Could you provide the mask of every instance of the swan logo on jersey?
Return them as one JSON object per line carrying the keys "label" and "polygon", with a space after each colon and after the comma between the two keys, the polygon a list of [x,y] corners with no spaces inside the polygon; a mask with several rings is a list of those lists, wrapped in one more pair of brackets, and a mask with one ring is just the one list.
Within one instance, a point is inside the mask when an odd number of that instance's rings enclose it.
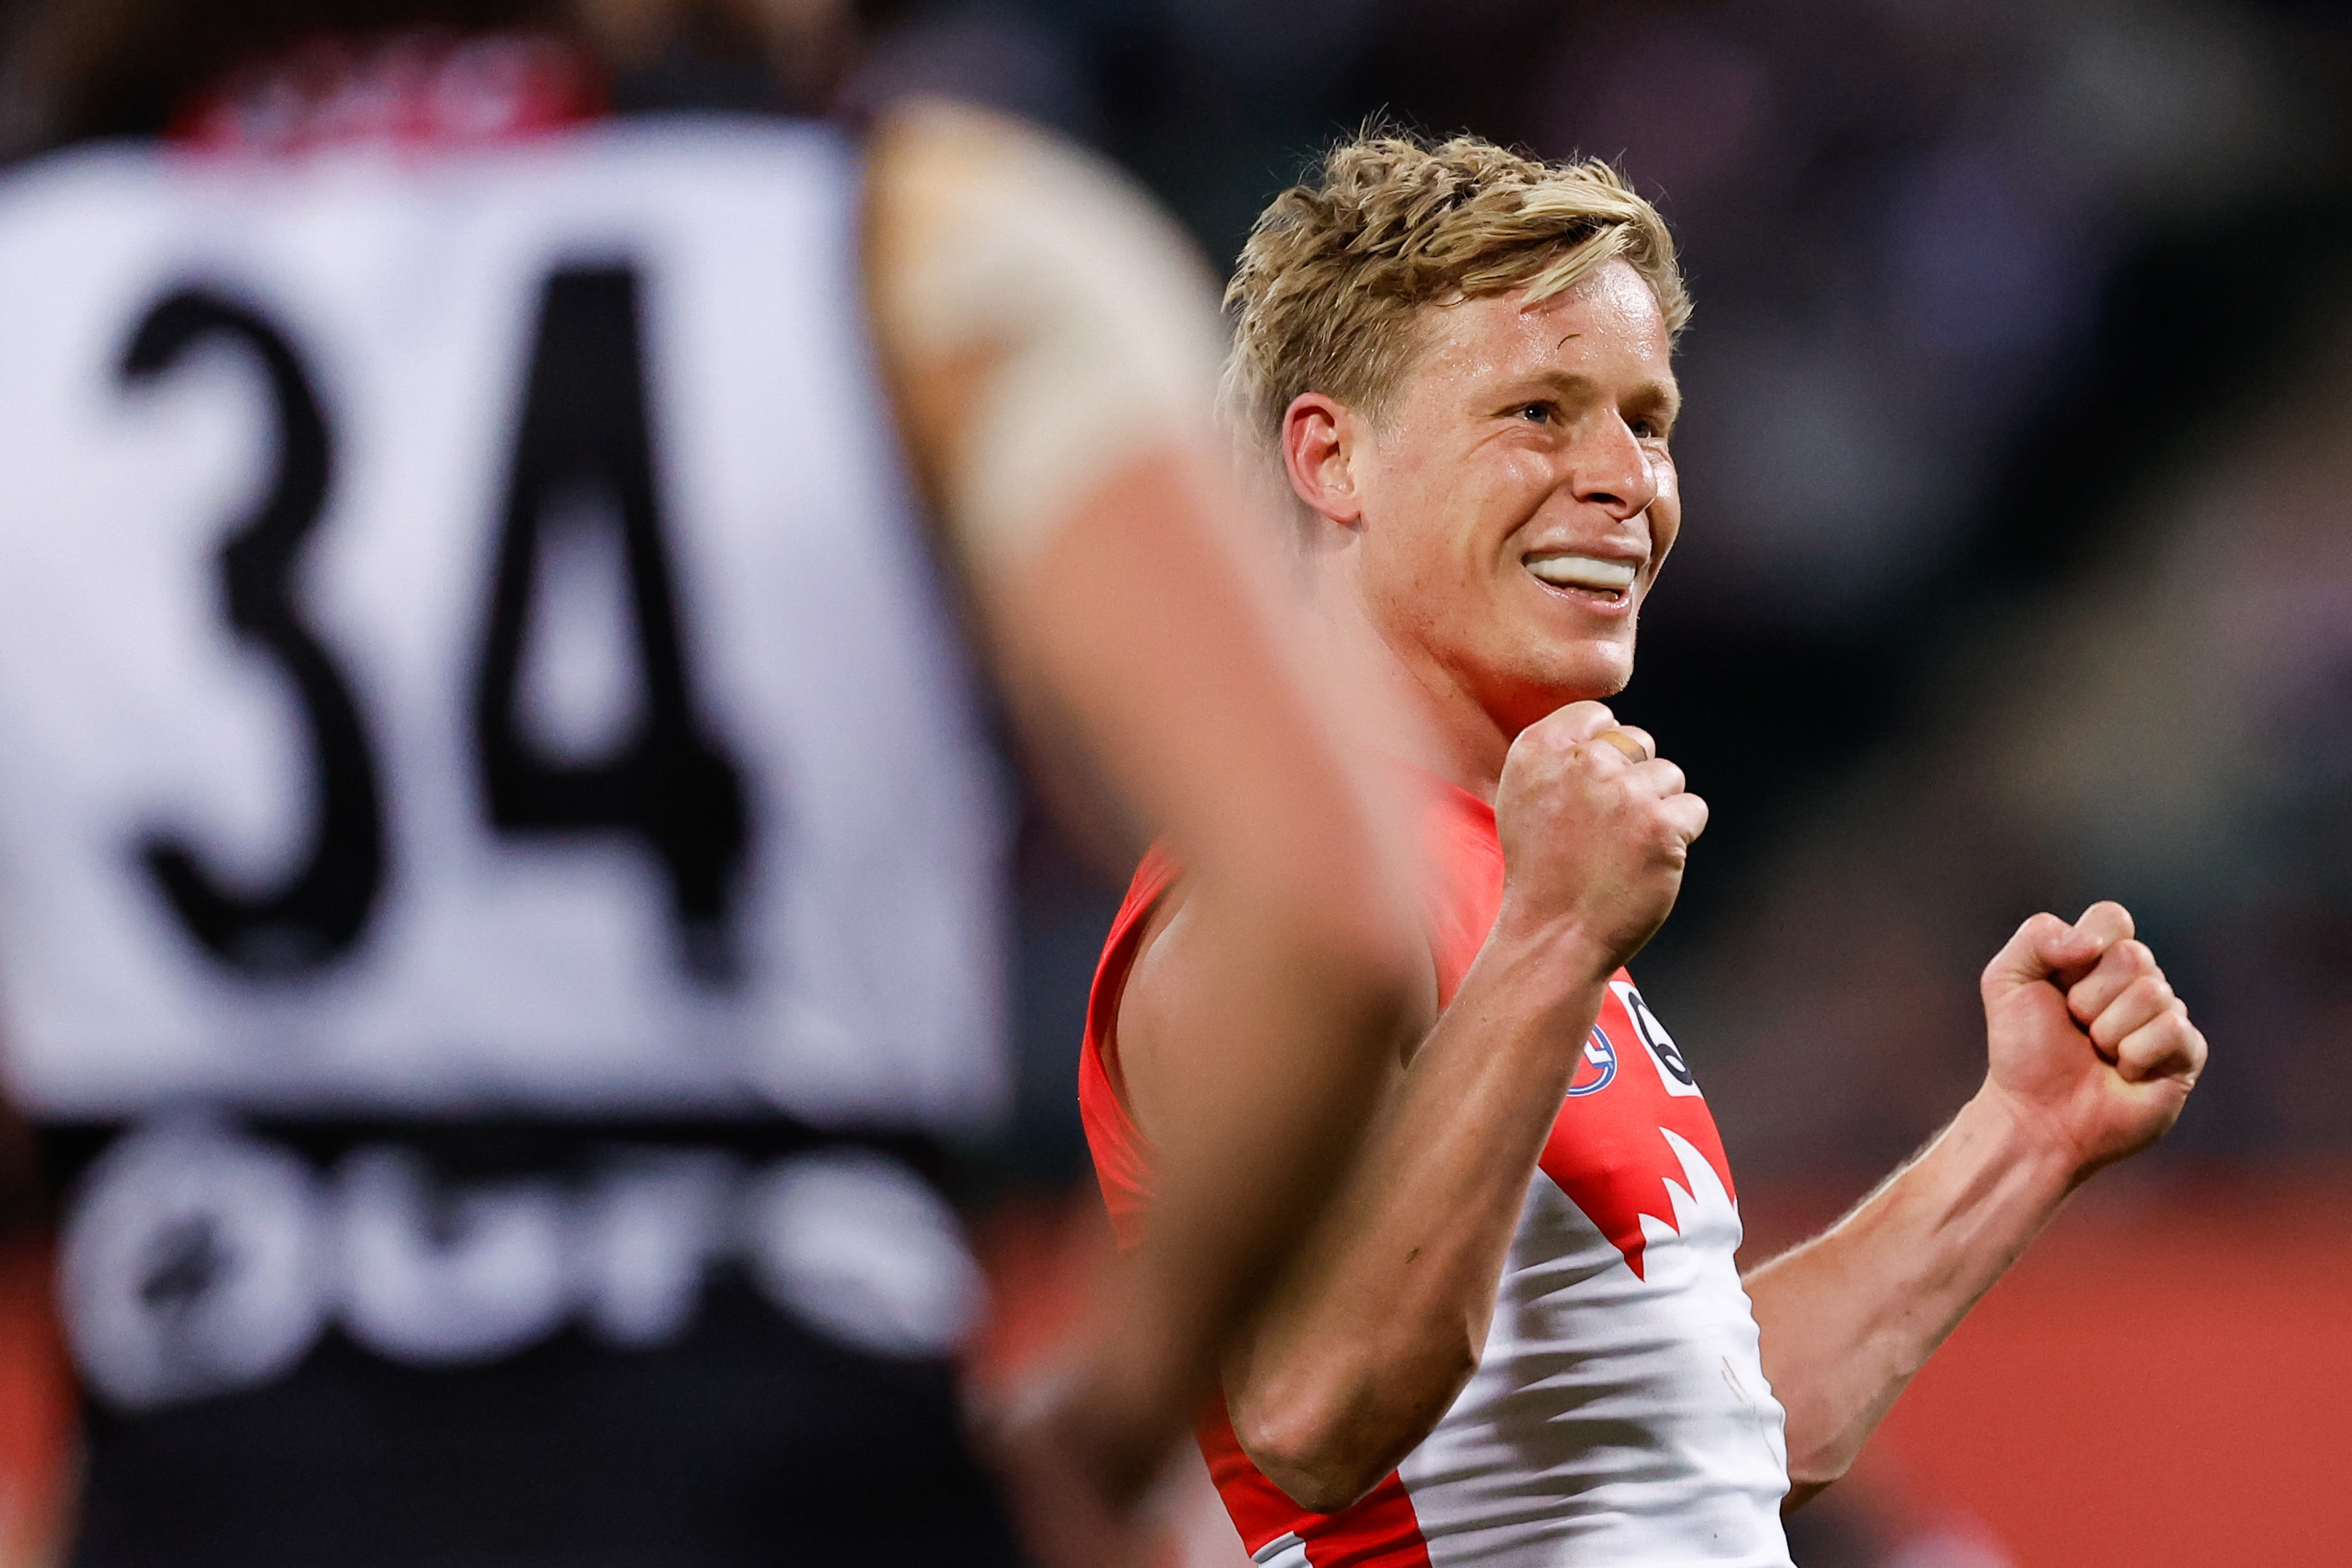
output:
{"label": "swan logo on jersey", "polygon": [[1615,1047],[1602,1029],[1597,1024],[1591,1030],[1568,1091],[1570,1098],[1591,1094],[1608,1086],[1616,1077],[1619,1063]]}

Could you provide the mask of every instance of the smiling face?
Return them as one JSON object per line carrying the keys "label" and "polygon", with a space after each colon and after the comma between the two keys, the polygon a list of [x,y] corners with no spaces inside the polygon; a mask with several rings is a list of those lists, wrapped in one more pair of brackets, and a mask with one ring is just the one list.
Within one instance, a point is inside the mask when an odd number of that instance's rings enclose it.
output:
{"label": "smiling face", "polygon": [[1651,288],[1622,260],[1559,296],[1530,305],[1520,291],[1431,308],[1422,315],[1420,353],[1380,419],[1368,421],[1324,399],[1333,437],[1321,471],[1302,471],[1300,444],[1292,442],[1292,469],[1311,506],[1341,528],[1360,611],[1389,648],[1444,707],[1478,710],[1507,738],[1564,703],[1617,692],[1632,675],[1638,609],[1675,540],[1681,510],[1668,441],[1678,403],[1666,327]]}

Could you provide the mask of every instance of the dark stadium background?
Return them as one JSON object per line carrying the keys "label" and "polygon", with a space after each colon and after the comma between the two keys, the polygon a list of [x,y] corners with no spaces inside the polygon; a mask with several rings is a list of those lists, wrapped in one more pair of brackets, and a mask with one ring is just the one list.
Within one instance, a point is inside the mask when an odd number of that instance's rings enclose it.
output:
{"label": "dark stadium background", "polygon": [[[1107,149],[1176,207],[1222,268],[1260,205],[1334,135],[1377,115],[1419,129],[1618,157],[1675,226],[1698,305],[1681,353],[1685,533],[1646,616],[1640,669],[1619,710],[1654,731],[1716,809],[1675,920],[1635,969],[1703,1075],[1732,1152],[1755,1247],[1829,1218],[1948,1117],[1982,1072],[1975,973],[2024,914],[2114,895],[2130,904],[2213,1043],[2213,1068],[2168,1144],[2087,1193],[1907,1394],[1860,1474],[1798,1521],[1803,1568],[2080,1568],[2352,1562],[2352,6],[2182,0],[1813,0],[1563,5],[1555,0],[992,0],[894,9],[855,94],[949,90],[1020,110]],[[1084,1172],[1070,1082],[1082,984],[1110,901],[1044,842],[1031,846],[1022,1125],[1003,1168],[1036,1189]]]}
{"label": "dark stadium background", "polygon": [[[1170,202],[1223,267],[1260,205],[1334,135],[1380,115],[1405,126],[1619,158],[1676,226],[1698,305],[1683,347],[1685,536],[1647,616],[1640,671],[1619,710],[1654,731],[1716,809],[1674,921],[1635,968],[1710,1089],[1759,1250],[1828,1219],[1951,1113],[1982,1070],[1974,973],[2024,914],[2113,895],[2129,903],[2213,1043],[2213,1068],[2169,1143],[2084,1196],[1916,1384],[1857,1474],[1799,1521],[1803,1568],[2300,1568],[2352,1562],[2352,5],[2204,0],[1793,0],[1569,5],[1556,0],[908,0],[867,5],[873,43],[847,93],[853,108],[929,89],[1014,109],[1105,149]],[[1034,1350],[1092,1229],[1072,1077],[1086,980],[1116,894],[1041,827],[1025,837],[1020,1110],[1013,1134],[983,1151],[983,1219],[1005,1302],[983,1373]],[[34,1562],[70,1459],[59,1381],[22,1373],[0,1384],[0,1566]],[[26,1243],[0,1283],[10,1367],[55,1367]],[[1183,1554],[1213,1562],[1213,1529]]]}

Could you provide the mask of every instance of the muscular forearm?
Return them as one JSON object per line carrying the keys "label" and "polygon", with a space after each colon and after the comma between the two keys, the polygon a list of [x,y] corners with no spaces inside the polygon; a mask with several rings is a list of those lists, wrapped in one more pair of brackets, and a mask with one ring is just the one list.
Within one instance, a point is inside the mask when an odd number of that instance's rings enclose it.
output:
{"label": "muscular forearm", "polygon": [[2074,1157],[1988,1094],[1979,1094],[1928,1148],[1830,1231],[1753,1271],[1746,1280],[1759,1323],[1764,1368],[1786,1411],[1792,1508],[1842,1476],[1909,1380],[1971,1306],[2017,1258],[2063,1202],[2076,1179]]}
{"label": "muscular forearm", "polygon": [[2046,913],[2029,918],[1988,966],[1981,980],[1988,1026],[1988,1076],[1982,1089],[1932,1146],[1830,1232],[1749,1276],[1765,1368],[1787,1411],[1792,1508],[1837,1478],[1931,1352],[2031,1241],[2074,1188],[2096,1170],[2144,1150],[2171,1127],[2205,1062],[2206,1046],[2120,905],[2096,903],[2072,925]]}
{"label": "muscular forearm", "polygon": [[1577,981],[1592,967],[1563,955],[1559,943],[1499,932],[1485,946],[1443,1019],[1391,1089],[1361,1156],[1315,1239],[1229,1366],[1226,1384],[1238,1435],[1258,1466],[1303,1505],[1328,1510],[1360,1496],[1428,1433],[1475,1369],[1487,1329],[1498,1277],[1539,1153],[1605,994],[1605,980]]}

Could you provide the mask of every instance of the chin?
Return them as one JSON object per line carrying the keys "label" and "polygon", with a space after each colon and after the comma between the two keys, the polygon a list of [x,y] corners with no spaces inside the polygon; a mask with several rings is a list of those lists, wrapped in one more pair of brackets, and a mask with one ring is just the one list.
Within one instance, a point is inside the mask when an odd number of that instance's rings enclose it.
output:
{"label": "chin", "polygon": [[1580,660],[1571,667],[1514,670],[1497,684],[1499,700],[1488,703],[1490,714],[1507,733],[1513,735],[1560,708],[1578,701],[1606,700],[1622,690],[1631,678],[1631,659]]}
{"label": "chin", "polygon": [[1538,682],[1551,699],[1550,709],[1582,700],[1605,700],[1622,692],[1630,682],[1633,663],[1631,648],[1604,644],[1577,648],[1564,658],[1548,661],[1538,675]]}

